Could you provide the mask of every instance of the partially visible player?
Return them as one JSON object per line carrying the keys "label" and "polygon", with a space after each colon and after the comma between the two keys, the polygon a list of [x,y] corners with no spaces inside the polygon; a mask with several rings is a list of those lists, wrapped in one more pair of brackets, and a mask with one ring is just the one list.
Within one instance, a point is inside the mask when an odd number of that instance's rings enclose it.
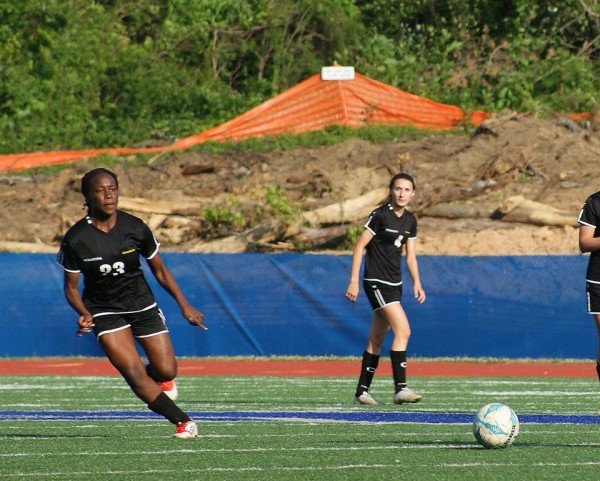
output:
{"label": "partially visible player", "polygon": [[[599,344],[597,354],[597,359],[596,370],[600,381],[600,191],[588,197],[583,206],[578,217],[578,223],[580,224],[579,235],[579,247],[582,253],[590,253],[586,275],[587,310],[593,317],[598,335]],[[600,408],[597,413],[600,414]]]}
{"label": "partially visible player", "polygon": [[398,173],[389,182],[389,194],[387,200],[372,213],[364,225],[365,229],[361,234],[353,250],[350,282],[345,295],[348,300],[355,302],[359,292],[359,279],[363,253],[366,249],[363,288],[373,310],[370,331],[366,348],[363,353],[361,371],[354,399],[355,404],[375,405],[379,403],[368,393],[380,358],[382,346],[387,332],[391,329],[394,335],[390,352],[395,391],[392,399],[395,404],[418,402],[423,397],[407,386],[406,377],[407,356],[406,352],[410,334],[410,327],[408,319],[400,302],[402,294],[401,262],[402,250],[406,247],[406,264],[413,282],[413,294],[419,303],[424,303],[426,296],[421,284],[416,254],[415,243],[417,236],[417,222],[415,216],[406,209],[415,195],[415,183],[413,177],[405,173]]}
{"label": "partially visible player", "polygon": [[[119,196],[117,175],[107,169],[97,168],[86,173],[81,180],[81,190],[89,213],[67,231],[56,260],[64,267],[64,293],[69,304],[79,314],[77,335],[81,335],[93,329],[99,343],[110,361],[120,373],[133,391],[153,411],[163,416],[176,426],[174,437],[187,439],[198,435],[197,425],[174,402],[176,387],[173,383],[177,373],[177,364],[165,319],[144,276],[140,261],[141,257],[145,258],[153,274],[159,283],[176,301],[184,317],[190,324],[206,330],[203,321],[204,315],[189,304],[172,275],[161,259],[158,242],[146,224],[140,219],[117,209]],[[136,340],[145,352],[149,364],[144,366],[136,347]],[[77,289],[80,275],[84,277],[83,294]]]}

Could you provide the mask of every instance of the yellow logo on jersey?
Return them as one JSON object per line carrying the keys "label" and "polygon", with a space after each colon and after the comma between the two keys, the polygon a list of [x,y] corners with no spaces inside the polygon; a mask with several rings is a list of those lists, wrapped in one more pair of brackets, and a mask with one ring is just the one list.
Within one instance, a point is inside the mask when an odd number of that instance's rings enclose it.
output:
{"label": "yellow logo on jersey", "polygon": [[132,248],[132,249],[125,251],[122,252],[123,255],[129,254],[135,252],[135,248]]}

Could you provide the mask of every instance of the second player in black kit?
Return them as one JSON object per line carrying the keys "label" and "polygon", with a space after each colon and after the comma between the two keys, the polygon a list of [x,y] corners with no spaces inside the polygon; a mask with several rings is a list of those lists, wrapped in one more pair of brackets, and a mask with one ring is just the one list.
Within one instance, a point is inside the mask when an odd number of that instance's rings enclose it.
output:
{"label": "second player in black kit", "polygon": [[[176,426],[174,437],[186,439],[197,436],[197,425],[173,402],[178,396],[174,379],[177,373],[177,364],[165,319],[144,276],[140,260],[144,258],[158,282],[176,301],[183,315],[190,324],[205,329],[202,313],[189,304],[172,275],[161,259],[158,242],[147,225],[140,219],[117,209],[118,201],[118,180],[114,172],[98,167],[82,177],[81,189],[89,214],[69,229],[64,238],[57,259],[64,269],[64,289],[66,300],[79,315],[77,335],[82,335],[93,330],[100,345],[110,361],[120,373],[137,396],[146,403],[151,410],[163,416]],[[136,342],[143,348],[149,363],[145,366],[137,351]],[[79,275],[83,275],[83,293],[79,292]]]}
{"label": "second player in black kit", "polygon": [[373,310],[367,346],[363,354],[361,371],[354,399],[355,404],[375,405],[379,403],[368,392],[379,362],[382,346],[387,332],[391,329],[394,335],[391,346],[390,355],[394,380],[394,389],[393,402],[397,404],[418,402],[422,397],[407,386],[406,379],[406,351],[410,334],[410,327],[408,319],[400,302],[402,295],[402,284],[401,267],[402,251],[406,248],[406,264],[413,282],[413,294],[420,304],[425,301],[425,293],[421,285],[415,249],[415,242],[417,235],[417,222],[415,216],[406,209],[415,194],[415,181],[409,174],[401,173],[394,176],[390,181],[388,199],[370,215],[352,253],[351,280],[346,292],[346,298],[353,302],[357,299],[359,288],[359,277],[363,254],[366,250],[363,280],[363,288]]}
{"label": "second player in black kit", "polygon": [[[579,245],[581,252],[589,252],[590,254],[586,276],[586,285],[587,307],[588,312],[593,316],[598,336],[598,344],[596,369],[599,380],[600,378],[600,191],[588,197],[583,206],[578,217],[578,223],[580,224],[579,237]],[[600,408],[597,413],[600,414]]]}

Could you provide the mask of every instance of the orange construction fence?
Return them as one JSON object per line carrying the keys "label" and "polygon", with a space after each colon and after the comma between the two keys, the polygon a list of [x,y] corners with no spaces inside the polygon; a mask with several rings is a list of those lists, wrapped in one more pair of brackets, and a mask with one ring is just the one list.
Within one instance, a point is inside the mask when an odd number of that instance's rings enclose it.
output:
{"label": "orange construction fence", "polygon": [[356,127],[377,124],[398,124],[438,130],[450,130],[466,124],[478,125],[491,115],[481,111],[476,111],[466,114],[458,107],[441,103],[411,94],[356,73],[351,80],[323,80],[319,74],[314,75],[286,91],[241,115],[221,125],[182,139],[170,146],[147,148],[110,148],[68,151],[42,152],[0,155],[0,172],[15,172],[37,167],[72,162],[105,154],[112,155],[148,154],[185,149],[207,141],[241,140],[246,138],[321,130],[330,125],[344,125]]}

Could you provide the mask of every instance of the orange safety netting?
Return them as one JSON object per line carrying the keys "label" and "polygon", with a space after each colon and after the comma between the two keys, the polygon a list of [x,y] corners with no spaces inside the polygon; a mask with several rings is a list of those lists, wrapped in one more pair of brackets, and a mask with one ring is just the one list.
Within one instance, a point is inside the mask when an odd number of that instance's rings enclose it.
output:
{"label": "orange safety netting", "polygon": [[322,80],[320,74],[315,74],[292,88],[239,116],[221,125],[183,139],[170,146],[147,148],[116,148],[0,155],[0,172],[18,171],[36,167],[70,162],[106,154],[113,155],[142,154],[185,149],[207,141],[241,140],[245,138],[320,130],[330,125],[344,125],[356,127],[375,124],[400,124],[439,130],[453,129],[464,123],[480,124],[489,115],[479,111],[467,115],[458,107],[440,103],[408,93],[356,73],[352,80]]}
{"label": "orange safety netting", "polygon": [[351,80],[323,81],[318,73],[309,78],[270,100],[256,107],[234,119],[199,134],[187,137],[174,144],[173,149],[185,148],[209,140],[238,140],[254,136],[275,135],[287,133],[296,133],[319,130],[333,124],[357,127],[372,124],[402,124],[434,129],[450,129],[455,128],[466,119],[461,108],[440,103],[414,95],[358,74]]}

